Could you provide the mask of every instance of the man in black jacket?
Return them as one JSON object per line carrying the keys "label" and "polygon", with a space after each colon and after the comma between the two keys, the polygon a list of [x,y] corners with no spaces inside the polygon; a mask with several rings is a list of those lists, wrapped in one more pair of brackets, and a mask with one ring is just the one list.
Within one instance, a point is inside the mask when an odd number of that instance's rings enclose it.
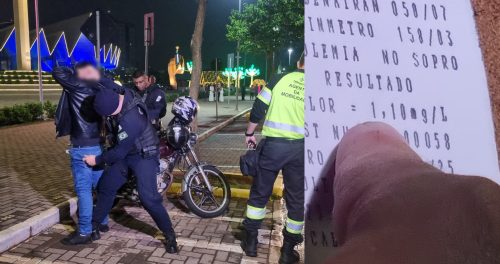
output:
{"label": "man in black jacket", "polygon": [[158,129],[160,128],[160,119],[166,115],[166,109],[167,105],[165,96],[165,92],[156,84],[154,82],[154,76],[147,76],[143,71],[139,70],[134,72],[132,76],[134,84],[134,89],[136,93],[138,93],[144,103],[146,104],[149,116],[153,125]]}
{"label": "man in black jacket", "polygon": [[[53,71],[53,76],[58,83],[63,87],[63,91],[57,113],[56,118],[56,123],[57,137],[69,135],[70,137],[71,147],[69,151],[71,158],[71,166],[74,183],[74,187],[78,198],[79,220],[79,226],[78,230],[66,238],[62,240],[63,244],[71,245],[91,242],[93,237],[98,240],[95,234],[92,234],[92,223],[91,225],[93,207],[92,188],[95,188],[102,174],[102,168],[94,168],[87,166],[83,160],[84,156],[89,155],[100,155],[102,152],[100,132],[101,130],[101,118],[95,111],[93,107],[94,94],[101,88],[108,87],[111,81],[101,77],[100,73],[91,63],[81,63],[76,65],[74,69],[63,67],[56,67]],[[106,217],[99,228],[103,233],[109,230]]]}

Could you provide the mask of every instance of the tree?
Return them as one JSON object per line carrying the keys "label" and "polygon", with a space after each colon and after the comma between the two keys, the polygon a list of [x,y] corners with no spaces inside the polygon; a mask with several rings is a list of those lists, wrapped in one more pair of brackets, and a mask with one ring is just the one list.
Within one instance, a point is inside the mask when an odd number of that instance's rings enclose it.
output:
{"label": "tree", "polygon": [[227,32],[226,37],[231,41],[240,41],[240,47],[241,51],[249,52],[259,54],[265,54],[267,65],[271,65],[267,70],[267,76],[271,76],[271,73],[275,71],[272,61],[272,56],[274,51],[287,45],[291,42],[299,41],[303,41],[304,37],[304,5],[303,1],[297,0],[258,0],[253,4],[245,4],[241,13],[237,11],[233,11],[230,17],[230,22],[227,26]]}
{"label": "tree", "polygon": [[[198,99],[200,82],[202,73],[202,55],[201,51],[203,36],[204,23],[205,19],[206,9],[207,0],[199,0],[197,14],[194,31],[191,42],[191,48],[193,68],[191,73],[190,94],[191,97],[196,100]],[[198,122],[196,117],[192,125],[192,129],[196,132],[198,127]]]}

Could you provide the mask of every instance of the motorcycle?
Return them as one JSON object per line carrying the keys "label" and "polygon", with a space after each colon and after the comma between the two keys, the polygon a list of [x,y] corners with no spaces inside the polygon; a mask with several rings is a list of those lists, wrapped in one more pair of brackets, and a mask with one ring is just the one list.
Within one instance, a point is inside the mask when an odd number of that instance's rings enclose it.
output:
{"label": "motorcycle", "polygon": [[[177,168],[184,173],[181,185],[182,198],[189,209],[196,215],[203,218],[211,218],[220,216],[226,212],[230,202],[231,196],[231,191],[229,183],[223,173],[214,166],[200,161],[195,153],[194,148],[198,138],[197,134],[191,132],[188,125],[172,124],[165,130],[159,130],[160,146],[160,160],[159,171],[157,174],[157,182],[158,192],[163,196],[171,186],[174,181],[174,170]],[[136,186],[135,176],[131,173],[125,185],[118,191],[117,198],[125,199],[140,204],[139,197]]]}

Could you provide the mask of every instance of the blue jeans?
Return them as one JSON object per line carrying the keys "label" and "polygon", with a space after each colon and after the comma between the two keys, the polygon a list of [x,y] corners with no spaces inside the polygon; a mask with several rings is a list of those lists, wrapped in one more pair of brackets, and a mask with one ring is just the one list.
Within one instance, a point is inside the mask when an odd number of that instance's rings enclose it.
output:
{"label": "blue jeans", "polygon": [[[96,189],[98,182],[104,170],[96,170],[86,164],[83,160],[85,155],[92,155],[99,156],[102,152],[101,146],[90,146],[88,147],[74,147],[70,149],[71,163],[72,175],[73,173],[74,187],[78,198],[79,226],[79,233],[86,235],[92,233],[92,224],[91,224],[93,208],[93,199],[92,192],[93,188]],[[108,218],[106,217],[102,222],[103,224],[107,224]]]}

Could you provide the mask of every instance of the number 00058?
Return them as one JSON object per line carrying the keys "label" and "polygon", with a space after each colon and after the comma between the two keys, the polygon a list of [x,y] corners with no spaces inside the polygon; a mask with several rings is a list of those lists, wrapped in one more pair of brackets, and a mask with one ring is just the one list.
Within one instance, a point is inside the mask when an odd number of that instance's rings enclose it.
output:
{"label": "number 00058", "polygon": [[423,148],[432,149],[436,149],[438,150],[443,148],[447,150],[451,150],[451,145],[450,138],[449,134],[445,133],[431,132],[427,132],[409,131],[405,130],[403,134],[405,139],[409,145],[414,147],[418,149]]}

